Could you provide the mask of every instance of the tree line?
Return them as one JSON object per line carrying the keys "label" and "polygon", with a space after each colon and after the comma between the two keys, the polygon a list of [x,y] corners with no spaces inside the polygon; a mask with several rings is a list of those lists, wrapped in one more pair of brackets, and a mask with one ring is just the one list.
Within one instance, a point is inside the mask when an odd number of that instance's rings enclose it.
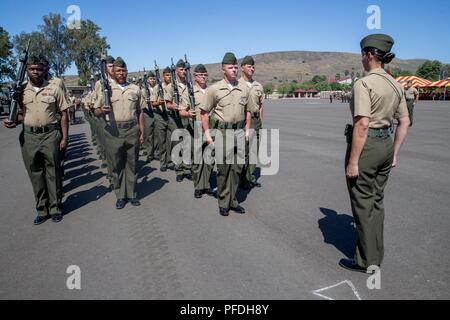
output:
{"label": "tree line", "polygon": [[101,28],[90,20],[80,20],[80,28],[68,28],[65,19],[58,14],[50,13],[43,17],[43,23],[37,27],[37,30],[30,33],[23,32],[12,37],[8,33],[4,28],[0,26],[0,82],[15,78],[16,63],[18,55],[23,51],[30,39],[30,54],[42,54],[48,59],[50,67],[51,73],[60,78],[74,62],[78,70],[79,80],[79,85],[86,85],[89,78],[98,71],[99,66],[102,53],[106,50],[110,48],[106,38],[100,35]]}
{"label": "tree line", "polygon": [[[264,90],[266,95],[269,95],[276,91],[282,96],[292,96],[297,89],[302,89],[307,90],[314,89],[320,92],[325,91],[346,91],[351,90],[353,84],[339,83],[337,82],[343,78],[341,78],[341,73],[336,73],[335,78],[336,82],[330,83],[326,76],[316,75],[309,81],[299,83],[295,80],[289,82],[285,81],[281,81],[276,85],[270,82],[264,85]],[[450,76],[450,64],[444,64],[437,60],[433,61],[427,61],[420,65],[415,73],[397,68],[393,68],[389,69],[390,74],[395,78],[402,76],[411,76],[415,75],[428,80],[433,81],[444,79]],[[352,81],[361,77],[361,73],[352,71],[345,70],[343,73],[347,78],[349,75]]]}
{"label": "tree line", "polygon": [[[44,54],[49,61],[51,71],[56,77],[61,77],[73,62],[77,66],[80,85],[86,85],[91,75],[96,73],[100,64],[101,54],[110,47],[106,38],[100,35],[101,28],[90,20],[81,20],[79,29],[68,28],[66,21],[60,14],[50,13],[43,17],[42,24],[37,27],[37,31],[29,33],[23,32],[12,37],[8,33],[4,28],[0,26],[0,82],[14,80],[18,55],[25,48],[27,41],[31,39],[30,54]],[[309,81],[299,83],[295,80],[289,83],[281,81],[276,86],[277,91],[283,95],[293,94],[299,88],[307,90],[314,89],[319,91],[340,90],[347,90],[350,85],[335,83],[329,83],[326,76],[316,75]],[[437,61],[427,61],[418,68],[415,75],[433,81],[445,78],[450,75],[450,65]],[[344,71],[335,75],[336,83],[340,80],[342,75],[351,79],[360,78],[361,74],[353,69]],[[394,77],[414,75],[414,73],[396,68],[392,68],[391,73]],[[267,83],[265,87],[266,94],[271,94],[275,89],[274,83]]]}

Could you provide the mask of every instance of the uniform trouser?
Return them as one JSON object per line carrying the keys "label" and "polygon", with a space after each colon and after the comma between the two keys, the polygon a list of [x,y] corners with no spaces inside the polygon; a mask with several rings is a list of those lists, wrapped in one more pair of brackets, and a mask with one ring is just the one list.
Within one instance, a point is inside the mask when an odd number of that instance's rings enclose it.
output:
{"label": "uniform trouser", "polygon": [[[246,149],[246,161],[247,163],[246,168],[245,177],[247,181],[252,183],[256,183],[256,178],[254,174],[256,170],[256,164],[249,163],[250,157],[250,147]],[[254,117],[253,116],[251,121],[252,125],[252,129],[254,129],[255,134],[254,138],[258,139],[257,140],[257,150],[259,153],[260,137],[260,130],[262,127],[262,123],[259,117],[258,118]]]}
{"label": "uniform trouser", "polygon": [[143,146],[144,150],[148,153],[148,156],[153,156],[155,152],[158,148],[158,139],[155,133],[155,120],[156,114],[152,116],[148,111],[149,110],[144,109],[144,117],[145,129],[144,127],[145,133],[145,140]]}
{"label": "uniform trouser", "polygon": [[192,169],[193,182],[195,190],[210,190],[210,179],[214,165],[206,163],[204,157],[204,151],[206,147],[206,144],[196,143],[195,139],[201,139],[202,129],[201,122],[196,122],[195,126],[196,126],[195,130],[196,134],[194,138],[192,147],[194,152],[193,162],[191,167]]}
{"label": "uniform trouser", "polygon": [[126,129],[114,129],[109,125],[107,125],[104,132],[105,140],[108,146],[107,153],[108,162],[111,166],[111,171],[114,189],[117,199],[129,199],[136,198],[137,165],[139,150],[139,126],[135,124],[132,128]]}
{"label": "uniform trouser", "polygon": [[[176,118],[171,115],[169,115],[169,123],[168,138],[167,136],[170,151],[169,153],[171,161],[173,162],[172,156],[171,156],[173,148],[179,144],[180,143],[182,143],[182,141],[173,141],[172,143],[171,139],[173,132],[178,129],[184,129],[180,119]],[[183,162],[175,166],[175,171],[177,176],[181,176],[189,172],[185,164]]]}
{"label": "uniform trouser", "polygon": [[114,180],[112,177],[112,166],[111,161],[109,156],[108,158],[108,151],[109,145],[106,140],[106,136],[105,138],[106,133],[105,131],[108,123],[107,122],[104,118],[95,117],[96,124],[97,138],[100,157],[102,164],[106,165],[107,171],[108,172],[107,179],[108,179],[110,184],[114,185]]}
{"label": "uniform trouser", "polygon": [[75,107],[70,107],[69,110],[69,120],[70,124],[74,124],[75,120],[75,111],[76,111]]}
{"label": "uniform trouser", "polygon": [[158,113],[155,113],[155,129],[158,141],[159,141],[159,153],[161,166],[167,166],[171,161],[171,135],[173,131],[177,129],[176,123],[168,116],[164,116]]}
{"label": "uniform trouser", "polygon": [[95,120],[95,116],[91,115],[86,109],[85,113],[86,121],[87,119],[91,132],[91,137],[92,143],[96,145],[97,144],[96,133],[96,127],[94,122]]}
{"label": "uniform trouser", "polygon": [[410,126],[414,125],[413,124],[414,110],[414,100],[407,100],[407,105],[409,116],[410,122]]}
{"label": "uniform trouser", "polygon": [[[191,144],[186,146],[185,148],[189,148],[190,149],[191,159],[193,158],[194,147],[193,142],[194,144],[194,130],[195,122],[191,119],[182,119],[181,123],[182,127],[180,128],[183,128],[188,131],[188,133],[184,133],[190,135],[191,139]],[[183,161],[179,166],[178,171],[176,168],[177,174],[178,175],[187,175],[192,174],[192,161],[188,163],[188,162]]]}
{"label": "uniform trouser", "polygon": [[106,150],[105,137],[105,133],[104,128],[106,124],[106,120],[95,116],[94,119],[94,124],[96,128],[97,142],[97,148],[99,156],[99,157],[102,161],[102,163],[107,164],[106,159]]}
{"label": "uniform trouser", "polygon": [[42,134],[26,133],[22,132],[20,136],[21,149],[24,163],[32,184],[36,202],[36,209],[39,216],[47,216],[47,214],[54,215],[62,212],[62,185],[60,163],[60,157],[59,146],[61,139],[61,135],[58,129],[54,131]]}
{"label": "uniform trouser", "polygon": [[168,119],[158,113],[155,113],[155,135],[157,136],[157,140],[159,141],[158,149],[160,158],[160,162],[161,166],[167,166],[167,165],[170,161],[170,155],[168,151],[167,146],[168,124]]}
{"label": "uniform trouser", "polygon": [[[238,206],[238,202],[236,196],[240,180],[240,177],[243,169],[243,162],[245,162],[245,130],[225,130],[219,129],[224,141],[221,147],[216,138],[216,148],[222,147],[222,157],[216,149],[217,177],[218,199],[219,207],[226,208],[234,208]],[[227,145],[226,140],[234,141],[234,145]],[[239,140],[243,147],[237,147]]]}
{"label": "uniform trouser", "polygon": [[[376,138],[368,137],[360,158],[359,165],[359,177],[356,179],[347,179],[347,184],[350,197],[352,210],[355,221],[358,237],[355,260],[359,266],[367,268],[371,266],[379,266],[383,262],[384,252],[383,232],[384,228],[384,190],[387,184],[393,160],[393,155],[394,151],[392,138]],[[348,162],[349,154],[350,150],[347,150],[346,165]]]}

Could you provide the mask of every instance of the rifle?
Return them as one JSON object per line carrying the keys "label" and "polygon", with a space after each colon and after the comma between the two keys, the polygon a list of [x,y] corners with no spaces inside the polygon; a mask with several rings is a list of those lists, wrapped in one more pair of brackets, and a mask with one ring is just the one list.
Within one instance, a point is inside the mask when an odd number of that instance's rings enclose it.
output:
{"label": "rifle", "polygon": [[[89,80],[90,88],[91,100],[92,102],[92,94],[94,93],[95,89],[95,84],[96,82],[95,77],[93,72]],[[90,102],[88,105],[88,111],[89,115],[94,116],[93,108]]]}
{"label": "rifle", "polygon": [[[171,69],[170,67],[171,73],[171,80],[174,98],[175,98],[175,104],[179,106],[180,100],[180,95],[178,90],[176,72],[176,68],[173,61],[173,58],[171,58]],[[176,110],[172,110],[174,118],[175,118],[179,119],[179,115],[177,111]]]}
{"label": "rifle", "polygon": [[27,64],[31,39],[29,39],[28,43],[26,48],[22,54],[19,59],[20,63],[19,70],[17,76],[17,81],[12,85],[10,93],[11,102],[10,103],[8,122],[12,124],[16,122],[18,113],[17,111],[18,107],[18,103],[20,99],[20,95],[22,92],[22,84],[25,78],[26,70],[26,64]]}
{"label": "rifle", "polygon": [[190,64],[187,59],[187,57],[185,54],[186,73],[186,79],[189,97],[190,100],[191,110],[195,112],[195,102],[194,87],[190,70],[191,68]]}
{"label": "rifle", "polygon": [[[160,70],[156,62],[157,61],[154,61],[155,65],[155,72],[158,89],[158,93],[159,99],[164,99],[164,91],[162,85],[160,74]],[[165,105],[165,103],[162,104],[163,113],[167,116],[167,111]]]}
{"label": "rifle", "polygon": [[92,74],[90,78],[89,82],[91,86],[91,91],[92,93],[95,89],[95,81],[96,83],[94,75]]}
{"label": "rifle", "polygon": [[107,74],[107,70],[106,55],[102,55],[101,60],[101,70],[100,74],[101,78],[100,81],[102,89],[104,101],[104,106],[105,106],[110,109],[110,113],[105,115],[105,119],[109,122],[109,121],[114,119],[114,116],[111,101],[111,88],[110,88]]}
{"label": "rifle", "polygon": [[[143,85],[145,94],[145,98],[149,100],[150,100],[151,96],[151,94],[148,85],[148,75],[144,68]],[[154,117],[153,107],[151,102],[147,102],[149,112],[151,117]]]}

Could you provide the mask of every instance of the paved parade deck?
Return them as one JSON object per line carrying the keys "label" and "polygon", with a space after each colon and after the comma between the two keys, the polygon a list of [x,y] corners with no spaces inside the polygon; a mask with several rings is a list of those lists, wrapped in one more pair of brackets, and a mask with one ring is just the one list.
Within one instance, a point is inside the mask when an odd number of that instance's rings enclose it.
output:
{"label": "paved parade deck", "polygon": [[[262,177],[263,188],[238,195],[248,214],[241,216],[233,213],[227,218],[219,216],[215,199],[205,196],[200,200],[194,200],[192,182],[175,183],[175,172],[160,173],[158,161],[141,167],[138,191],[143,206],[136,208],[129,205],[122,211],[115,210],[115,195],[107,190],[108,185],[91,144],[88,123],[71,126],[71,148],[67,154],[65,188],[65,218],[59,225],[49,221],[40,226],[33,226],[34,200],[31,185],[23,165],[18,140],[19,130],[0,129],[0,209],[2,221],[0,225],[0,299],[317,299],[441,299],[450,299],[450,218],[450,103],[420,102],[416,108],[414,125],[400,155],[398,168],[393,171],[385,195],[385,259],[381,273],[381,290],[368,290],[366,284],[368,276],[343,270],[337,265],[340,258],[352,256],[356,237],[344,178],[345,126],[350,120],[348,106],[336,101],[332,106],[324,100],[267,101],[265,127],[280,129],[280,170],[277,175]],[[67,267],[75,264],[81,268],[81,290],[67,290]]]}

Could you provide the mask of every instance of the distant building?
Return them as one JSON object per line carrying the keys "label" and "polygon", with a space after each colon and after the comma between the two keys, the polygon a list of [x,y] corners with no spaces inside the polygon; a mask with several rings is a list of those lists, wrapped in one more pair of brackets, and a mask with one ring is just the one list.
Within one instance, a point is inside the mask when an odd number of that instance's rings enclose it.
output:
{"label": "distant building", "polygon": [[319,91],[314,89],[307,90],[303,89],[297,89],[294,93],[295,98],[312,98],[317,97],[317,96],[319,93]]}
{"label": "distant building", "polygon": [[74,96],[78,98],[82,98],[84,94],[88,92],[88,87],[86,86],[67,86],[66,88],[68,92],[72,92]]}
{"label": "distant building", "polygon": [[353,79],[349,76],[345,76],[347,77],[342,77],[338,80],[337,81],[336,77],[330,77],[329,82],[331,84],[335,83],[342,84],[351,84],[359,78],[356,78],[356,77],[352,80]]}

